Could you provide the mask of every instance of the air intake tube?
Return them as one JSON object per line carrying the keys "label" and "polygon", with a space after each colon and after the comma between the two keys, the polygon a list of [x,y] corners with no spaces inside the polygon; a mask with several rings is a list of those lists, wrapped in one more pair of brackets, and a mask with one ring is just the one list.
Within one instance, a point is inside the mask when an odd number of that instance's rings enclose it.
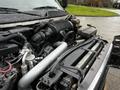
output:
{"label": "air intake tube", "polygon": [[43,70],[46,70],[56,59],[67,47],[68,46],[66,42],[60,42],[58,47],[52,52],[47,56],[39,63],[26,74],[19,80],[18,85],[18,89],[21,90],[26,88],[39,76],[45,71]]}

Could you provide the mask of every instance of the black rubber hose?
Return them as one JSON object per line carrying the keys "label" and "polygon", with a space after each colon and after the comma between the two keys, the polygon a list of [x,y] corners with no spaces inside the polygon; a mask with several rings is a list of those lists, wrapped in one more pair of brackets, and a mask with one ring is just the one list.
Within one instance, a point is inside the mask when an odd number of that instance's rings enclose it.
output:
{"label": "black rubber hose", "polygon": [[23,40],[25,41],[23,42],[27,42],[27,40],[25,36],[20,33],[16,33],[6,36],[0,38],[0,43],[3,42],[9,41],[10,40],[14,38],[18,38],[17,37]]}

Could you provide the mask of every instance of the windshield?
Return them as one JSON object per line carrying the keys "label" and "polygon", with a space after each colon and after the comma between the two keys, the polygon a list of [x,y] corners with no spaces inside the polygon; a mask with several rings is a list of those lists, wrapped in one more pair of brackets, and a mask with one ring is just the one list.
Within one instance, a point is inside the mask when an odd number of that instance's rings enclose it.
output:
{"label": "windshield", "polygon": [[21,11],[29,11],[35,9],[33,8],[42,7],[47,7],[45,6],[56,7],[58,9],[62,10],[62,7],[58,4],[56,0],[0,0],[0,7],[11,8],[17,9]]}

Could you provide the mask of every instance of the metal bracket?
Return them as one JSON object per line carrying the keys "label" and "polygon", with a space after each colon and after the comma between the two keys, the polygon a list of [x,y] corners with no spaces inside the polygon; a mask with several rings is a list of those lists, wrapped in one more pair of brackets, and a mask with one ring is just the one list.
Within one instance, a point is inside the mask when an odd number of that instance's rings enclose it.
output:
{"label": "metal bracket", "polygon": [[86,48],[81,47],[80,49],[86,50],[86,51],[95,53],[97,52]]}
{"label": "metal bracket", "polygon": [[85,78],[84,77],[84,71],[80,69],[76,68],[72,66],[67,66],[61,65],[60,70],[61,71],[77,79],[78,80]]}

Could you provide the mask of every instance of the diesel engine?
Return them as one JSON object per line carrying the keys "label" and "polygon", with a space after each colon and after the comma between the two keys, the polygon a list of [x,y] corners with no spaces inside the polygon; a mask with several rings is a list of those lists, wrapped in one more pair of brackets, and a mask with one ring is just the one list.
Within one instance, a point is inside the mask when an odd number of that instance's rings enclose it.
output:
{"label": "diesel engine", "polygon": [[[84,87],[85,83],[82,87],[82,85],[88,77],[88,73],[93,74],[90,72],[92,67],[93,68],[95,74],[97,71],[92,63],[102,63],[103,61],[104,60],[100,58],[105,58],[106,54],[106,49],[107,51],[109,46],[110,47],[105,40],[101,39],[100,36],[96,35],[97,31],[96,28],[91,25],[88,25],[87,28],[81,28],[79,20],[73,17],[67,17],[66,19],[56,20],[51,20],[44,22],[36,23],[31,25],[21,26],[12,27],[8,28],[4,28],[0,30],[0,90],[83,90],[80,88]],[[93,78],[96,75],[92,75]],[[100,67],[99,64],[98,67]]]}

